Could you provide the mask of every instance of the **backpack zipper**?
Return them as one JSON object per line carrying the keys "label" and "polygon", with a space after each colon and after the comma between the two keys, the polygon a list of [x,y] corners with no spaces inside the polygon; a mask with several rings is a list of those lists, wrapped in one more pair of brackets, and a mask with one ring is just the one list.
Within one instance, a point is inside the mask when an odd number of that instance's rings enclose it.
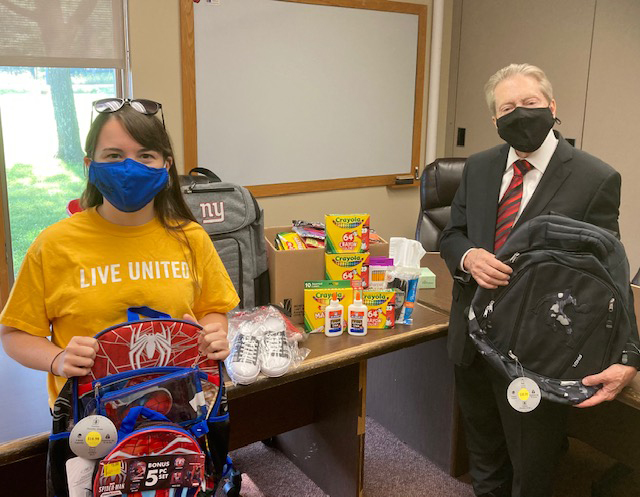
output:
{"label": "backpack zipper", "polygon": [[[591,335],[603,318],[609,312],[606,310],[598,315],[598,318],[593,320],[591,326],[585,331],[580,339],[572,349],[575,353],[572,353],[567,361],[565,361],[559,369],[558,373],[558,377],[563,374],[572,367],[577,359],[576,353],[580,356],[580,350],[586,341]],[[602,356],[606,358],[606,355]]]}

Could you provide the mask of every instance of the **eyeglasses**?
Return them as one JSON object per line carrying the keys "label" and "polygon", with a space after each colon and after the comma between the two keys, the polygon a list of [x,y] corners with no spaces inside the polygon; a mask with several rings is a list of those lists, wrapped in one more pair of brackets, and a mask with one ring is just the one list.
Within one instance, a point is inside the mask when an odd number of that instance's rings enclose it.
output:
{"label": "eyeglasses", "polygon": [[111,113],[119,111],[125,104],[128,105],[138,112],[143,114],[152,116],[156,114],[160,111],[162,119],[163,127],[165,127],[164,118],[161,103],[150,100],[142,99],[105,98],[93,102],[93,109],[99,113]]}

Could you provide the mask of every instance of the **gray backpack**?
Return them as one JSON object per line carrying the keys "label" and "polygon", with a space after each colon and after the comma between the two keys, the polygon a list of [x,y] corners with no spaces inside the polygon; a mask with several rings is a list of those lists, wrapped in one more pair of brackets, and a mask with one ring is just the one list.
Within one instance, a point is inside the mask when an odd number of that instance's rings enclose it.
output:
{"label": "gray backpack", "polygon": [[[181,187],[184,199],[196,219],[210,236],[219,255],[233,283],[240,298],[239,307],[245,309],[269,303],[269,284],[264,233],[264,222],[263,213],[252,194],[245,188],[236,184],[222,182],[219,177],[209,170],[202,168],[194,168],[188,174],[180,177]],[[202,175],[192,175],[198,172]]]}

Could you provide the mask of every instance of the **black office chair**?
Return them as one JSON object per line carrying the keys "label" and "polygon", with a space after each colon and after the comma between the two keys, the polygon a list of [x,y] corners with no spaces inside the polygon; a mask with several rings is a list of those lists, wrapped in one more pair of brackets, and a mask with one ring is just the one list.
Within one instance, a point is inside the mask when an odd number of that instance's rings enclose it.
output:
{"label": "black office chair", "polygon": [[640,268],[633,278],[631,282],[632,284],[640,286]]}
{"label": "black office chair", "polygon": [[429,252],[438,251],[441,234],[449,220],[451,208],[450,207],[461,180],[462,173],[466,158],[440,158],[425,167],[420,180],[420,211],[417,224],[415,239],[421,242],[425,250]]}

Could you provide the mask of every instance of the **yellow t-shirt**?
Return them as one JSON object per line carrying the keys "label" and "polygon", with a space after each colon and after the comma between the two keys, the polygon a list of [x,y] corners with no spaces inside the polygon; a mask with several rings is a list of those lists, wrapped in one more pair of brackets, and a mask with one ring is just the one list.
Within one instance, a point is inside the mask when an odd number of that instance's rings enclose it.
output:
{"label": "yellow t-shirt", "polygon": [[[155,219],[141,226],[119,226],[106,221],[92,207],[54,224],[43,231],[29,248],[6,305],[0,316],[0,323],[37,336],[51,336],[53,343],[64,349],[74,335],[93,336],[107,327],[127,321],[127,307],[147,306],[181,320],[186,312],[199,319],[210,312],[226,313],[240,302],[235,289],[210,239],[201,226],[193,222],[182,228],[195,258],[193,262],[185,242],[178,239],[180,232],[170,233]],[[66,380],[49,374],[48,386],[51,405]]]}

